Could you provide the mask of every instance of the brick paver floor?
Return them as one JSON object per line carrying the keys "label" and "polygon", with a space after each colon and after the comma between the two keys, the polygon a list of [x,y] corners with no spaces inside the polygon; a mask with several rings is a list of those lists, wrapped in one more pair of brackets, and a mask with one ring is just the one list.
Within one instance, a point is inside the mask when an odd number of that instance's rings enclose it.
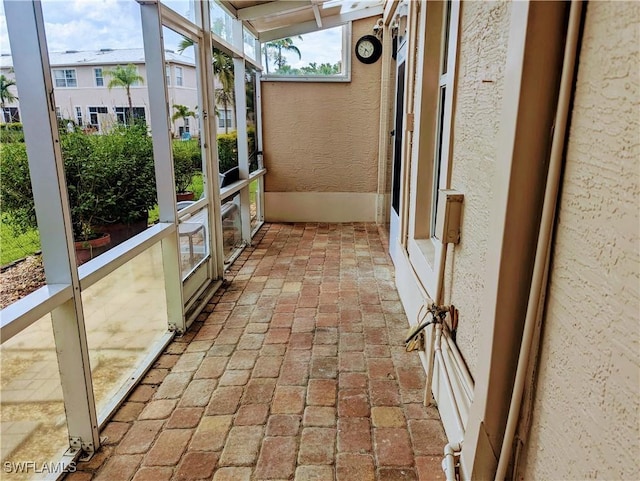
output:
{"label": "brick paver floor", "polygon": [[417,354],[404,352],[403,341],[408,325],[393,281],[393,267],[376,224],[266,224],[228,272],[227,281],[188,332],[169,346],[103,431],[104,445],[91,461],[82,464],[67,480],[126,481],[199,480],[227,481],[274,480],[360,481],[431,480],[444,479],[440,465],[446,438],[436,409],[423,407],[424,373]]}

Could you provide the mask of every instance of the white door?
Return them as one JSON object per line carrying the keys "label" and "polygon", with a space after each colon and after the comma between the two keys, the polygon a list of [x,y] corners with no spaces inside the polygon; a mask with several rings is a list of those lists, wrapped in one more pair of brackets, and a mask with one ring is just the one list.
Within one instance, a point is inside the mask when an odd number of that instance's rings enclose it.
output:
{"label": "white door", "polygon": [[389,246],[390,254],[395,264],[397,262],[397,256],[401,255],[400,232],[400,203],[402,183],[402,155],[403,133],[405,76],[406,62],[406,41],[404,41],[397,52],[396,92],[395,99],[395,112],[394,129],[392,133],[394,141],[392,167],[391,196],[390,219]]}

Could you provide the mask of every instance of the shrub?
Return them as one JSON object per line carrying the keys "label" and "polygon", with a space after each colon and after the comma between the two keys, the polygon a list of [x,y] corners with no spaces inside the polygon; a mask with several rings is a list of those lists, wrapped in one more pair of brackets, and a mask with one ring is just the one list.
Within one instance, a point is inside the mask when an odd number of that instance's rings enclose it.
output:
{"label": "shrub", "polygon": [[[217,135],[219,163],[219,172],[223,173],[234,167],[238,166],[237,131],[233,131],[227,134],[221,134]],[[255,164],[257,167],[256,154],[255,128],[250,126],[247,130],[249,149],[249,156],[250,162]]]}
{"label": "shrub", "polygon": [[174,141],[172,147],[173,155],[175,183],[177,192],[186,192],[191,184],[192,178],[195,172],[201,171],[202,167],[201,152],[198,144],[198,140],[193,139],[188,141]]}
{"label": "shrub", "polygon": [[232,168],[238,165],[237,134],[238,133],[234,131],[227,134],[219,134],[217,137],[219,164],[219,170],[221,174]]}
{"label": "shrub", "polygon": [[[61,133],[60,139],[75,239],[85,239],[92,234],[94,226],[115,223],[129,224],[146,216],[147,211],[156,204],[156,191],[152,144],[144,126],[120,127],[105,135],[87,135],[79,131]],[[3,144],[0,161],[0,174],[2,178],[0,193],[3,211],[10,212],[14,223],[23,231],[37,227],[25,143]]]}
{"label": "shrub", "polygon": [[[36,226],[36,222],[30,176],[26,152],[26,147],[24,143],[3,143],[0,146],[0,188],[0,198],[3,212],[11,212],[11,225],[18,234],[26,232]],[[8,223],[7,217],[3,216],[3,222]]]}
{"label": "shrub", "polygon": [[8,123],[0,125],[0,143],[4,144],[7,143],[24,142],[24,136],[22,127],[22,123]]}

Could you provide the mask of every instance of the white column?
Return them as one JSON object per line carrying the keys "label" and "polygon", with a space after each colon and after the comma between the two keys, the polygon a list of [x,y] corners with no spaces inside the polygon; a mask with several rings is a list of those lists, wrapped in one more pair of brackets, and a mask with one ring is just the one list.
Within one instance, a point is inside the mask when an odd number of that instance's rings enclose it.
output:
{"label": "white column", "polygon": [[[163,38],[158,3],[145,3],[140,4],[148,88],[150,117],[152,127],[153,149],[160,222],[177,224],[176,200],[172,153],[172,143],[170,131],[169,112],[166,85]],[[162,240],[163,264],[169,328],[183,333],[186,327],[183,309],[184,304],[182,290],[178,230],[174,234]]]}

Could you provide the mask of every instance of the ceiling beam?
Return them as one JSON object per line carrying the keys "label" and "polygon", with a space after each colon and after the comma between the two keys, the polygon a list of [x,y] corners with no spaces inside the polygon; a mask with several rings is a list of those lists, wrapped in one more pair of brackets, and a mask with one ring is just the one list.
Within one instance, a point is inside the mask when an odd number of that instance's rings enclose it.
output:
{"label": "ceiling beam", "polygon": [[237,18],[237,14],[238,10],[234,7],[231,1],[227,0],[220,0],[218,3],[228,14],[235,18]]}
{"label": "ceiling beam", "polygon": [[242,8],[237,10],[237,18],[248,21],[254,20],[262,17],[266,17],[305,7],[309,7],[311,4],[310,0],[279,0],[257,5],[250,7]]}
{"label": "ceiling beam", "polygon": [[344,14],[339,14],[322,18],[322,28],[319,28],[315,20],[300,23],[280,28],[265,31],[260,34],[260,40],[262,43],[284,38],[294,36],[343,25],[351,21],[382,15],[384,11],[383,5],[378,5],[373,7],[369,7]]}
{"label": "ceiling beam", "polygon": [[321,17],[318,5],[315,2],[312,6],[316,22],[318,28],[322,28],[322,17]]}

